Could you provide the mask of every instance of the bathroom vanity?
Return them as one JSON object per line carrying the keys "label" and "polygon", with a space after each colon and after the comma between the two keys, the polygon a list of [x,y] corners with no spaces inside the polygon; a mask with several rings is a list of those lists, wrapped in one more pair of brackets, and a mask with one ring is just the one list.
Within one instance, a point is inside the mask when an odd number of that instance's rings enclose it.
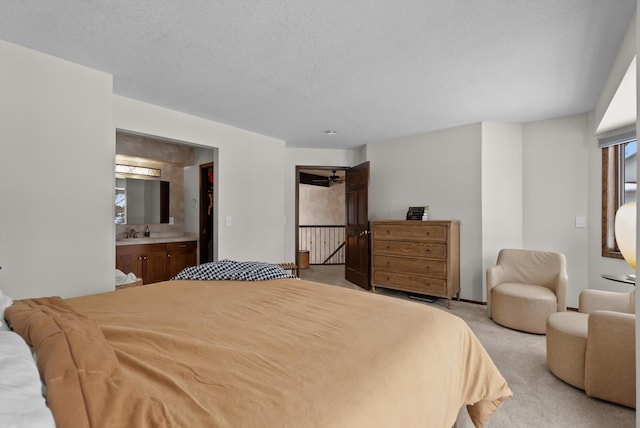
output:
{"label": "bathroom vanity", "polygon": [[197,264],[197,241],[190,237],[177,237],[175,238],[148,238],[126,239],[116,241],[116,268],[125,273],[133,273],[139,278],[143,278],[143,284],[148,284],[168,280],[175,276],[183,269]]}

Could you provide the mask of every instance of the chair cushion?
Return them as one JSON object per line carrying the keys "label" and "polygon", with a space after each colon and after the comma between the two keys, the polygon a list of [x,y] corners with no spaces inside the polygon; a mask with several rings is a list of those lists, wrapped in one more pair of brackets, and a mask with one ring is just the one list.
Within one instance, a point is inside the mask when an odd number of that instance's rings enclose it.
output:
{"label": "chair cushion", "polygon": [[553,291],[545,287],[531,284],[521,283],[503,283],[496,286],[492,289],[492,298],[498,294],[505,294],[516,298],[520,298],[532,301],[550,301],[548,300],[556,301],[556,297]]}
{"label": "chair cushion", "polygon": [[580,389],[585,389],[585,358],[587,342],[589,314],[574,312],[558,312],[549,316],[546,328],[547,364],[551,372],[560,379]]}
{"label": "chair cushion", "polygon": [[492,319],[498,324],[521,331],[539,334],[545,334],[547,317],[557,311],[557,302],[555,294],[548,288],[536,285],[517,283],[502,283],[491,289]]}
{"label": "chair cushion", "polygon": [[568,311],[566,312],[559,312],[550,316],[547,321],[547,327],[566,334],[582,338],[582,339],[586,340],[588,333],[588,314],[579,313],[574,311]]}

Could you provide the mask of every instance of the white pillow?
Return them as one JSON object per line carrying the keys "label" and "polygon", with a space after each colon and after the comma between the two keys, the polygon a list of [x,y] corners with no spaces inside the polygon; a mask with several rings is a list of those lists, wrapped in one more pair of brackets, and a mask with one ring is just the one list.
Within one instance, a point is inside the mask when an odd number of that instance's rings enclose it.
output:
{"label": "white pillow", "polygon": [[10,306],[11,306],[13,302],[11,298],[3,293],[1,289],[0,291],[0,331],[8,331],[9,329],[4,319],[4,310]]}
{"label": "white pillow", "polygon": [[42,394],[42,386],[37,368],[30,349],[24,340],[16,333],[8,331],[0,331],[0,427],[7,428],[22,428],[26,427],[43,428],[55,428],[54,420]]}

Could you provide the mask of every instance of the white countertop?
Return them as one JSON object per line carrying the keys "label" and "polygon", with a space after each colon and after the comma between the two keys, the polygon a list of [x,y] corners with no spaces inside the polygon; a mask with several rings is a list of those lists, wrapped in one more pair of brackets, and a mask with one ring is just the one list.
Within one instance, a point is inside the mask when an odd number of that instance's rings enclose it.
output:
{"label": "white countertop", "polygon": [[166,237],[153,237],[131,238],[120,239],[116,240],[116,246],[135,245],[145,244],[166,243],[176,242],[193,241],[197,240],[197,237],[193,236],[185,235],[184,236]]}

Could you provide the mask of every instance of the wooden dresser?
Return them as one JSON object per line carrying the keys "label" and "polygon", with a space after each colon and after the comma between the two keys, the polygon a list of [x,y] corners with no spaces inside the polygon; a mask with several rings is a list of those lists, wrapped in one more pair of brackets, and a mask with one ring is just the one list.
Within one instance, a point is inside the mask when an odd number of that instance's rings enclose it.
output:
{"label": "wooden dresser", "polygon": [[459,249],[460,221],[375,220],[370,222],[372,254],[371,287],[374,292],[376,287],[393,289],[443,298],[447,298],[449,308],[453,295],[459,300],[460,285]]}

